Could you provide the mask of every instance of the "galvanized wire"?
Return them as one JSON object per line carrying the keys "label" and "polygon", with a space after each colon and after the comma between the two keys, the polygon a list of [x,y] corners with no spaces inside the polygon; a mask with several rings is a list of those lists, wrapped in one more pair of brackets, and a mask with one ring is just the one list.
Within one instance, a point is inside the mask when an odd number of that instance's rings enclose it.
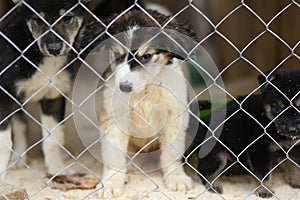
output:
{"label": "galvanized wire", "polygon": [[[51,25],[36,11],[25,1],[21,2],[43,20],[49,27],[53,27],[69,12],[77,6],[82,6],[86,12],[104,26],[104,32],[94,39],[96,40],[104,34],[107,34],[110,38],[118,43],[130,53],[138,63],[142,65],[132,52],[113,35],[108,31],[109,27],[119,19],[127,12],[136,7],[143,11],[145,14],[155,22],[162,33],[169,37],[176,45],[181,46],[163,29],[172,21],[177,19],[179,15],[190,8],[197,12],[214,30],[206,35],[198,44],[195,48],[201,45],[208,40],[214,35],[218,35],[237,52],[239,56],[222,69],[216,77],[214,77],[207,73],[213,83],[203,90],[186,105],[185,110],[195,118],[198,117],[188,109],[189,105],[196,99],[212,87],[216,87],[238,103],[235,97],[225,88],[218,84],[218,80],[223,76],[226,71],[239,61],[243,60],[259,73],[263,75],[263,71],[243,54],[266,33],[269,33],[279,40],[285,46],[289,49],[290,53],[280,62],[274,67],[273,71],[281,67],[289,58],[294,57],[300,60],[300,56],[295,53],[296,48],[299,47],[300,41],[297,42],[295,46],[291,46],[278,34],[269,28],[271,24],[283,13],[287,11],[293,5],[300,7],[298,1],[292,1],[282,9],[267,22],[252,8],[243,0],[216,24],[211,19],[195,6],[195,1],[189,0],[184,7],[179,10],[163,25],[160,24],[137,1],[131,6],[118,15],[116,18],[106,25],[85,5],[80,1]],[[55,74],[54,76],[50,77],[25,56],[25,52],[30,51],[30,48],[38,39],[33,42],[26,48],[22,52],[5,34],[0,31],[0,36],[6,40],[20,52],[20,56],[4,69],[0,74],[1,75],[11,67],[14,63],[23,58],[50,80],[50,83],[41,88],[31,97],[22,103],[17,100],[2,87],[0,89],[13,99],[19,105],[19,109],[7,116],[1,123],[19,111],[23,112],[32,120],[42,128],[46,129],[41,122],[25,109],[25,105],[38,93],[50,85],[58,91],[75,109],[53,128],[46,131],[49,133],[48,137],[42,138],[28,148],[25,152],[20,155],[11,148],[12,154],[17,155],[24,166],[35,176],[31,177],[45,184],[41,189],[29,194],[29,198],[33,198],[46,188],[56,199],[64,199],[50,188],[51,179],[45,181],[44,175],[36,171],[22,159],[24,155],[48,138],[55,129],[70,119],[76,114],[80,114],[95,128],[102,134],[98,139],[86,147],[79,155],[75,156],[66,148],[56,141],[57,145],[70,156],[73,162],[60,171],[56,175],[75,165],[80,166],[93,176],[101,180],[98,174],[79,161],[92,147],[103,139],[111,127],[103,130],[89,118],[90,117],[81,111],[81,107],[93,96],[105,87],[115,92],[117,92],[113,86],[109,85],[108,81],[114,74],[106,79],[84,60],[81,55],[89,46],[79,51],[79,52],[66,41],[57,33],[53,29],[49,29],[49,31],[45,32],[40,38],[49,32],[54,33],[58,38],[66,43],[77,55],[74,59]],[[64,70],[71,66],[77,60],[81,61],[92,72],[105,83],[78,104],[60,90],[51,82]],[[241,9],[247,9],[265,28],[244,47],[240,49],[227,37],[219,30],[221,25],[230,17]],[[291,147],[286,153],[278,142],[272,138],[270,134],[266,130],[271,123],[265,127],[262,124],[243,108],[243,101],[240,104],[240,110],[247,114],[256,122],[261,125],[264,131],[262,135],[252,142],[241,152],[237,155],[221,141],[213,135],[205,140],[214,138],[236,158],[235,162],[222,171],[211,184],[222,176],[234,164],[238,163],[265,188],[270,189],[264,186],[263,181],[266,177],[262,181],[249,169],[244,164],[240,162],[239,158],[244,152],[261,138],[266,135],[286,154],[286,158],[272,168],[268,175],[278,168],[284,161],[289,160],[293,162],[289,157],[288,153],[290,152]],[[168,199],[172,199],[166,191],[162,190],[160,186],[164,180],[164,178],[157,182],[133,160],[146,148],[159,138],[155,138],[142,148],[132,156],[121,149],[130,162],[125,167],[132,165],[147,179],[154,185],[154,189],[150,189],[138,198],[142,199],[153,193],[158,192]],[[190,54],[194,49],[188,52],[182,47],[181,48],[186,54],[189,61],[198,67],[202,68]],[[186,160],[193,152],[187,156],[182,155],[184,162],[182,165],[187,165],[191,168],[203,178],[206,179]],[[18,4],[8,11],[0,18],[0,22],[6,20],[7,16],[16,11]],[[84,195],[79,199],[87,199],[99,190],[105,190],[105,185],[103,185],[96,190]],[[139,113],[135,112],[137,116],[154,130],[157,130],[145,119]],[[203,191],[199,191],[195,199],[200,199],[209,190],[204,188]],[[226,123],[237,111],[226,118],[215,130]],[[259,90],[261,86],[259,86],[249,93],[248,97],[252,94]],[[127,116],[122,116],[111,126],[113,126]],[[249,192],[249,194],[243,198],[247,199],[257,188]],[[298,190],[288,198],[293,199],[297,194]],[[9,165],[7,170],[17,163],[14,162]],[[173,172],[164,176],[166,177],[172,176]],[[179,153],[177,147],[173,146],[174,150]],[[277,88],[278,91],[285,97],[284,93]],[[221,194],[217,194],[220,198],[225,199]],[[124,169],[120,169],[115,173],[120,173]],[[139,104],[143,98],[134,104]],[[270,82],[269,83],[275,88],[277,87]],[[295,108],[291,100],[291,107]],[[135,105],[129,107],[134,110]],[[275,192],[274,197],[278,199]],[[117,97],[122,98],[122,94]],[[171,146],[173,144],[166,141]],[[270,77],[265,76],[267,80]],[[294,147],[299,141],[293,145]],[[6,198],[4,194],[0,194]],[[151,40],[144,42],[150,42]],[[198,146],[201,146],[204,142]],[[209,131],[214,132],[214,130]]]}

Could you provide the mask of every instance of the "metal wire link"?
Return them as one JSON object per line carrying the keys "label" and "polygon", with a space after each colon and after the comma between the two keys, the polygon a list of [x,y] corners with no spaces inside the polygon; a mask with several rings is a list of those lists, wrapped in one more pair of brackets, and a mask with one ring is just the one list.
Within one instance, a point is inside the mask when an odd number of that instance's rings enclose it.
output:
{"label": "metal wire link", "polygon": [[[262,180],[240,161],[241,155],[266,135],[287,156],[269,171],[266,176],[274,172],[283,162],[288,160],[295,162],[288,156],[291,149],[300,142],[296,142],[287,152],[281,146],[267,131],[268,126],[264,127],[259,120],[255,118],[242,107],[247,98],[241,104],[237,101],[236,96],[226,89],[219,81],[235,65],[241,61],[246,62],[257,74],[264,74],[264,70],[245,54],[251,48],[266,34],[270,34],[281,43],[289,51],[272,70],[272,72],[279,68],[292,57],[300,60],[300,55],[296,52],[300,45],[300,40],[294,46],[287,42],[282,36],[270,28],[271,24],[292,7],[300,7],[299,2],[295,0],[291,1],[278,11],[270,20],[266,21],[255,8],[251,7],[247,1],[242,0],[217,22],[216,22],[197,6],[202,2],[195,0],[186,0],[184,6],[173,14],[163,26],[137,1],[113,19],[109,24],[105,24],[84,4],[80,1],[52,24],[47,21],[25,1],[21,1],[8,11],[0,18],[0,22],[5,21],[10,14],[17,11],[18,6],[22,4],[33,12],[47,24],[50,28],[26,48],[22,50],[0,30],[0,35],[21,54],[9,65],[0,72],[0,77],[19,60],[24,59],[50,81],[24,102],[20,102],[0,85],[0,89],[18,104],[19,108],[4,119],[2,123],[20,111],[24,112],[28,119],[41,128],[47,131],[49,135],[36,141],[27,148],[25,152],[20,153],[10,148],[11,153],[19,159],[7,167],[8,173],[28,173],[32,182],[36,182],[31,188],[27,188],[30,199],[95,199],[100,190],[107,192],[103,182],[95,190],[78,191],[71,193],[65,193],[51,189],[51,183],[54,178],[44,179],[44,169],[35,161],[29,164],[24,160],[27,154],[41,144],[47,139],[52,138],[57,145],[66,153],[70,161],[56,176],[70,168],[75,168],[101,180],[101,176],[98,169],[94,169],[100,164],[89,154],[104,139],[111,129],[127,117],[127,113],[117,119],[107,130],[102,130],[92,117],[84,111],[84,107],[100,92],[105,89],[113,91],[119,99],[123,99],[122,95],[118,93],[110,83],[110,79],[116,74],[112,73],[109,77],[105,77],[81,56],[90,45],[78,51],[72,45],[52,29],[61,19],[78,6],[82,6],[87,13],[104,27],[104,31],[99,37],[105,34],[120,45],[133,56],[133,59],[137,62],[157,80],[163,82],[136,58],[136,53],[132,52],[113,35],[109,32],[109,28],[126,13],[134,8],[138,8],[157,24],[160,31],[145,43],[150,42],[160,34],[164,34],[186,54],[188,62],[204,71],[205,75],[209,77],[211,83],[207,84],[205,88],[197,93],[184,107],[181,115],[187,112],[200,123],[204,123],[189,108],[192,103],[213,88],[217,88],[221,92],[240,104],[240,110],[250,116],[264,130],[263,134],[252,142],[240,153],[236,154],[220,140],[214,134],[204,141],[188,155],[183,155],[178,148],[165,138],[164,139],[171,149],[181,155],[184,161],[182,165],[189,167],[193,173],[207,181],[206,177],[199,173],[193,164],[188,161],[192,156],[204,143],[213,138],[233,155],[235,160],[231,165],[226,167],[213,181],[209,183],[212,188],[214,182],[222,178],[225,173],[236,164],[240,164],[250,176],[260,183],[260,187],[250,189],[238,199],[250,199],[258,188],[263,187],[274,195],[276,199],[296,199],[300,198],[298,190],[288,190],[293,192],[288,194],[273,193],[264,182],[265,176]],[[110,178],[116,176],[126,168],[131,167],[147,182],[144,188],[140,186],[136,188],[131,188],[135,193],[126,199],[201,199],[207,197],[209,189],[203,187],[201,182],[195,182],[198,188],[187,192],[180,197],[164,188],[163,183],[166,179],[172,176],[180,166],[170,173],[158,178],[151,172],[145,171],[136,160],[144,150],[157,141],[159,137],[154,137],[151,141],[137,152],[131,154],[117,147],[124,155],[128,161],[125,167],[117,170]],[[50,31],[75,52],[76,56],[53,76],[49,76],[29,59],[25,55],[36,42]],[[67,100],[69,106],[73,108],[53,129],[47,129],[40,121],[27,107],[29,102],[39,93],[49,86],[53,87],[62,96]],[[77,62],[82,62],[88,72],[95,76],[101,83],[90,93],[78,102],[69,95],[60,90],[53,82],[61,73]],[[211,28],[195,47],[189,52],[166,32],[166,26],[174,20],[178,20],[182,14],[191,11],[206,22]],[[51,137],[51,133],[63,124],[73,120],[74,115],[80,115],[82,120],[85,120],[88,125],[87,132],[91,129],[98,131],[99,135],[96,139],[85,145],[83,149],[78,152],[74,153]],[[194,50],[203,45],[216,35],[239,55],[223,67],[216,76],[211,75],[197,60],[193,55]],[[222,25],[237,14],[240,10],[245,10],[259,22],[264,28],[242,48],[238,47],[221,29]],[[140,114],[134,110],[147,96],[145,96],[129,107],[136,116],[153,130],[158,130]],[[236,114],[237,110],[213,130],[207,127],[212,133],[221,127]],[[262,86],[258,86],[248,93],[248,97],[260,90]],[[12,169],[19,161],[26,169]],[[217,194],[212,198],[228,199],[227,195]],[[22,186],[22,180],[17,179],[8,181]],[[282,95],[288,99],[283,92],[269,82]],[[291,108],[297,109],[293,103],[294,99],[290,99]],[[172,126],[172,122],[182,117],[179,115],[167,126]],[[9,199],[5,194],[0,192],[4,199]],[[265,75],[266,80],[270,79],[269,75]],[[168,127],[160,131],[160,135]],[[175,97],[175,92],[169,91]]]}

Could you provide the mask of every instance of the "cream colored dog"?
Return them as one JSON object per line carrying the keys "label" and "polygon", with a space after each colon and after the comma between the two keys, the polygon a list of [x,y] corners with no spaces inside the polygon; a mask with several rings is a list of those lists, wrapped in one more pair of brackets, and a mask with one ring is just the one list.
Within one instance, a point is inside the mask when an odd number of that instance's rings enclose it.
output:
{"label": "cream colored dog", "polygon": [[[187,82],[184,77],[182,68],[184,64],[184,58],[178,54],[182,53],[176,42],[185,46],[184,37],[176,35],[177,31],[187,35],[195,36],[188,28],[181,24],[173,22],[165,26],[169,36],[162,33],[157,26],[156,20],[162,25],[168,21],[168,17],[149,10],[154,20],[141,11],[130,11],[120,17],[109,27],[108,32],[115,38],[102,44],[108,49],[111,73],[106,76],[106,81],[100,95],[101,107],[99,114],[100,127],[104,134],[101,143],[101,153],[104,164],[102,183],[105,191],[116,197],[122,194],[126,178],[127,166],[132,165],[138,168],[135,164],[135,159],[139,156],[146,157],[159,152],[161,169],[164,175],[163,179],[168,189],[183,191],[193,188],[192,179],[185,174],[181,159],[185,149],[186,130],[189,123]],[[88,44],[95,35],[102,32],[103,28],[96,23],[87,25],[82,35],[84,39],[83,45]],[[112,16],[107,22],[117,17]],[[100,43],[105,39],[100,38]],[[173,39],[168,38],[170,35]]]}

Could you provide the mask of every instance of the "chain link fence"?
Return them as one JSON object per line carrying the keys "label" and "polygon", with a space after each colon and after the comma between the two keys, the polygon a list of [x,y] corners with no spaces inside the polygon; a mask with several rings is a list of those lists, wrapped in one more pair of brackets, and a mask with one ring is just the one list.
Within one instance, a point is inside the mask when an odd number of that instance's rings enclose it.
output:
{"label": "chain link fence", "polygon": [[[195,122],[191,126],[196,130],[200,120],[197,112],[192,112],[189,106],[198,99],[211,101],[213,108],[222,106],[231,100],[239,103],[239,109],[250,115],[243,107],[243,102],[237,101],[237,96],[246,95],[246,98],[258,93],[263,86],[258,83],[257,76],[276,69],[299,68],[300,64],[299,18],[300,2],[296,1],[206,1],[202,0],[158,1],[110,1],[95,1],[89,6],[80,1],[69,9],[53,24],[48,24],[56,36],[70,47],[74,57],[52,76],[42,75],[50,80],[50,84],[67,102],[66,112],[63,119],[50,128],[41,122],[39,105],[28,101],[47,87],[42,87],[25,101],[21,103],[12,95],[6,92],[7,96],[18,102],[18,108],[0,123],[21,111],[25,114],[27,127],[27,136],[13,134],[14,146],[10,147],[6,144],[2,144],[12,152],[11,160],[5,170],[0,173],[7,176],[1,181],[26,188],[29,199],[99,199],[99,193],[104,192],[108,199],[116,199],[106,188],[106,182],[102,184],[103,161],[101,157],[101,143],[105,140],[111,126],[105,130],[99,126],[98,119],[102,114],[100,109],[104,90],[113,90],[110,80],[116,73],[104,76],[105,67],[109,66],[108,52],[84,56],[85,49],[79,50],[53,30],[55,26],[77,6],[82,8],[86,15],[83,24],[96,20],[104,29],[95,37],[107,34],[114,43],[118,37],[109,33],[109,28],[133,9],[140,10],[153,20],[153,16],[144,7],[150,7],[171,15],[167,22],[188,20],[198,37],[198,43],[184,55],[186,62],[185,72],[190,98],[189,102],[181,102],[182,98],[174,100],[184,104],[182,115],[188,113]],[[119,176],[127,168],[127,177],[124,190],[118,199],[259,199],[253,194],[262,186],[273,194],[273,199],[300,199],[299,189],[292,188],[284,182],[283,163],[291,159],[289,154],[299,142],[299,138],[288,150],[283,150],[285,156],[267,174],[273,174],[271,187],[253,173],[240,159],[240,155],[234,155],[231,165],[225,167],[213,180],[207,179],[197,171],[199,145],[193,146],[185,156],[178,148],[177,144],[169,143],[170,147],[169,151],[174,151],[182,157],[184,170],[193,179],[192,188],[182,192],[170,190],[164,183],[167,179],[172,179],[181,166],[177,166],[167,173],[162,175],[157,154],[149,159],[142,152],[157,140],[154,136],[151,141],[134,153],[120,150],[129,161],[125,166],[120,167],[107,178],[117,185]],[[19,51],[19,56],[7,66],[1,66],[1,76],[21,58],[25,59],[39,72],[38,66],[28,59],[26,54],[30,47],[20,48],[3,31],[3,25],[9,16],[17,12],[21,4],[41,18],[45,16],[25,1],[21,1],[14,5],[9,0],[0,2],[2,14],[0,18],[1,27],[0,36]],[[53,189],[53,183],[57,176],[70,171],[87,174],[89,178],[94,178],[100,182],[95,189],[62,191],[70,183],[65,181],[57,189]],[[67,164],[53,175],[45,177],[47,170],[41,155],[42,143],[51,139],[57,147],[58,146]],[[71,92],[64,92],[52,82],[61,74],[72,67],[78,68],[72,86]],[[50,135],[63,125],[66,136],[65,143]],[[114,11],[123,10],[106,24],[102,19],[104,13],[109,13],[110,9]],[[299,113],[299,91],[295,97],[289,100],[292,107]],[[107,155],[112,156],[112,162],[119,161],[120,157],[110,149],[106,149]],[[223,195],[212,187],[216,180],[224,187]],[[222,121],[216,120],[216,127],[221,126],[233,116],[224,116]],[[136,112],[134,116],[142,119],[144,125],[152,126],[145,117]],[[242,169],[232,169],[234,176],[227,176],[229,170],[236,164],[242,164]],[[14,129],[25,129],[24,124],[14,120]],[[160,32],[168,33],[166,25],[157,23]],[[147,95],[128,107],[134,112],[136,105],[142,102]],[[242,153],[259,142],[260,137],[252,141]],[[191,54],[196,48],[200,48],[204,57]],[[131,52],[134,61],[140,62],[131,48],[126,48],[127,52]],[[113,104],[117,104],[122,95],[114,94]],[[113,124],[119,124],[127,113],[123,113]],[[0,190],[3,199],[10,199],[5,190]],[[201,178],[210,182],[208,188],[203,185]],[[256,123],[266,128],[264,123],[254,118]],[[273,140],[274,144],[281,147],[283,144]],[[184,45],[176,40],[170,40],[178,45]],[[176,97],[175,91],[170,91],[171,96]],[[40,136],[41,129],[48,133]],[[211,115],[210,107],[204,111]],[[31,46],[39,40],[42,36],[32,42]],[[2,48],[1,53],[6,54],[6,50]],[[232,152],[230,148],[226,146],[227,151]],[[298,173],[299,167],[295,161]],[[272,78],[266,74],[265,78]],[[171,73],[174,77],[179,75]],[[155,126],[150,129],[156,130]]]}

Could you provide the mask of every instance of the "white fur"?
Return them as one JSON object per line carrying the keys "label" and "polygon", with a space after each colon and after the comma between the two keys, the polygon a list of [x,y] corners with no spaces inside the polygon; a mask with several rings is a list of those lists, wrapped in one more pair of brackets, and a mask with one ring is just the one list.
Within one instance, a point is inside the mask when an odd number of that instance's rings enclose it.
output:
{"label": "white fur", "polygon": [[6,170],[10,155],[12,147],[11,134],[11,127],[9,127],[5,130],[0,131],[0,156],[1,160],[0,165],[0,181],[4,179],[5,177]]}
{"label": "white fur", "polygon": [[65,93],[69,91],[71,86],[71,81],[69,72],[66,70],[61,71],[56,77],[57,72],[63,67],[67,61],[67,56],[62,56],[60,57],[45,57],[42,63],[39,67],[42,72],[37,70],[29,79],[19,81],[16,83],[18,95],[24,94],[26,99],[31,98],[31,101],[38,101],[43,98],[47,98],[51,99],[56,98],[60,96],[60,94],[57,89],[52,86],[56,86],[61,92]]}
{"label": "white fur", "polygon": [[[72,32],[69,37],[70,41],[69,44],[72,45],[73,45],[74,42],[81,26],[83,22],[83,19],[80,17],[75,17],[74,21],[75,19],[79,25],[77,29],[77,30]],[[65,48],[61,51],[64,52],[65,50],[66,49],[70,49],[70,48],[64,41],[64,45],[62,46]]]}
{"label": "white fur", "polygon": [[[21,155],[22,157],[22,161],[23,159],[26,163],[27,159],[27,155],[26,154],[22,156],[23,153],[27,150],[27,141],[26,134],[27,128],[26,123],[18,118],[13,116],[12,120],[13,138],[14,149],[13,149],[16,154],[13,154],[12,157],[11,162],[15,162],[19,160]],[[22,167],[23,167],[22,163],[21,162],[17,162],[16,165],[17,168]]]}
{"label": "white fur", "polygon": [[154,10],[158,12],[167,16],[168,16],[172,15],[171,11],[169,9],[162,5],[157,3],[151,2],[146,2],[145,4],[145,8],[147,9]]}
{"label": "white fur", "polygon": [[[59,71],[63,68],[67,61],[67,56],[61,56],[59,57],[44,57],[41,64],[38,66],[41,71],[37,70],[29,79],[21,80],[16,83],[17,93],[19,95],[24,95],[26,101],[28,100],[33,101],[38,101],[44,98],[49,99],[53,99],[61,96],[61,92],[66,93],[70,90],[71,84],[71,78],[69,73],[67,70]],[[42,115],[41,120],[43,127],[42,133],[45,139],[42,147],[44,155],[45,163],[48,169],[48,173],[56,173],[60,170],[62,170],[65,165],[64,164],[61,153],[61,149],[58,144],[64,145],[64,135],[62,126],[56,127],[58,123],[52,116],[48,116]],[[21,144],[18,148],[18,142],[16,145],[18,153],[24,151],[24,146],[26,143]],[[49,135],[50,133],[50,137],[46,137]],[[26,145],[25,149],[28,147]],[[54,129],[52,128],[57,127]]]}
{"label": "white fur", "polygon": [[[115,175],[117,170],[124,170],[126,174],[126,154],[129,148],[131,152],[136,151],[148,144],[152,139],[161,135],[158,140],[147,147],[143,152],[153,151],[153,149],[163,149],[160,159],[163,170],[165,176],[170,176],[165,181],[167,187],[173,190],[180,190],[184,191],[192,187],[192,180],[185,173],[182,166],[181,158],[185,150],[185,139],[189,116],[184,110],[187,103],[187,87],[181,67],[177,64],[181,61],[174,58],[173,65],[162,65],[156,64],[146,67],[154,73],[152,74],[145,69],[141,69],[134,71],[130,71],[128,65],[122,65],[116,68],[116,72],[108,84],[116,89],[113,91],[107,88],[103,92],[102,107],[100,113],[100,128],[106,132],[105,138],[102,142],[102,149],[101,153],[104,162],[103,181],[105,189],[116,196],[122,195],[126,175]],[[127,81],[133,84],[134,91],[130,93],[124,93],[119,90],[119,83],[123,81]],[[134,144],[137,148],[127,145],[130,143]],[[129,112],[133,107],[135,112]],[[161,80],[162,86],[159,85]],[[127,68],[121,69],[123,67]]]}
{"label": "white fur", "polygon": [[64,136],[63,127],[62,125],[58,126],[57,127],[58,122],[51,116],[43,115],[41,115],[41,120],[44,127],[43,128],[42,133],[44,141],[43,140],[42,149],[44,154],[45,162],[45,163],[48,168],[48,172],[54,174],[58,172],[64,168],[65,166],[62,156],[61,147],[58,145],[64,145]]}
{"label": "white fur", "polygon": [[129,72],[130,74],[130,67],[126,62],[124,63],[123,63],[116,68],[116,76],[115,81],[116,79],[116,84],[117,86],[120,82],[124,82]]}
{"label": "white fur", "polygon": [[127,40],[128,44],[132,44],[133,36],[134,38],[134,33],[138,28],[138,26],[132,26],[134,27],[130,27],[128,31],[126,32],[128,41]]}

